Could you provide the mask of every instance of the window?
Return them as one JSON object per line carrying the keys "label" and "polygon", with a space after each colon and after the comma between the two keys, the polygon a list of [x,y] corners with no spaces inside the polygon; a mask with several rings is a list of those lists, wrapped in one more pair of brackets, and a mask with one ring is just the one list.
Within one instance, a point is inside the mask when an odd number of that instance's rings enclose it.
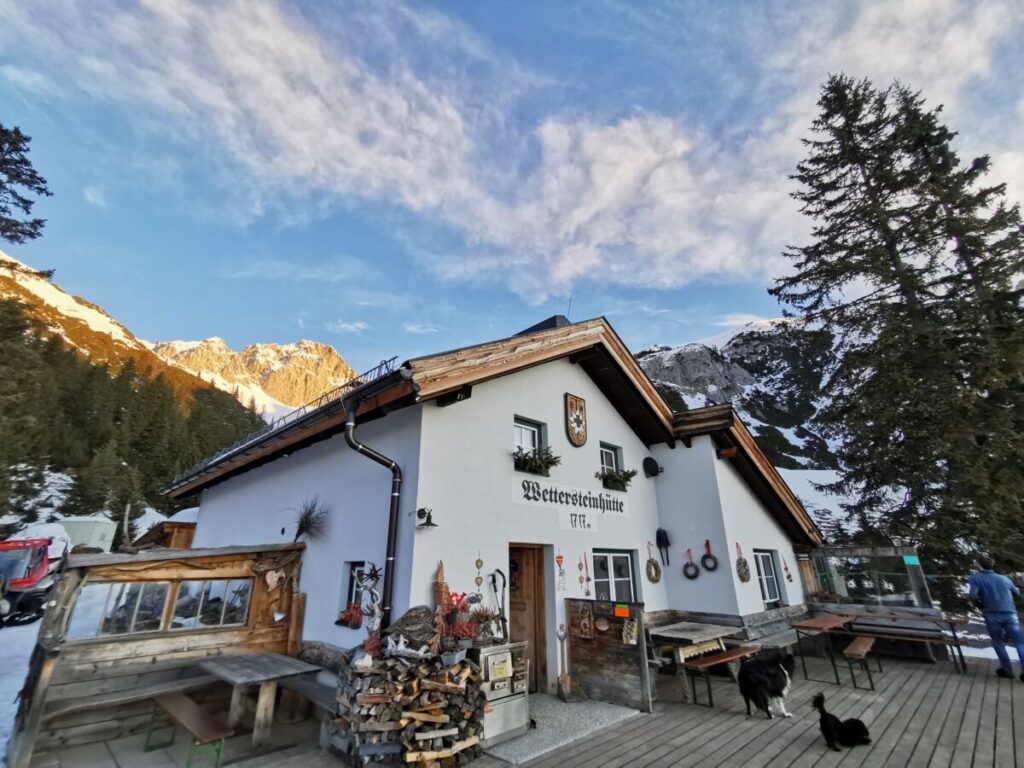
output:
{"label": "window", "polygon": [[620,471],[622,466],[621,455],[621,449],[615,446],[605,443],[600,443],[600,450],[601,466],[603,472],[616,472]]}
{"label": "window", "polygon": [[365,571],[365,561],[353,561],[348,563],[347,589],[341,609],[344,610],[353,603],[361,603],[363,587],[361,581]]}
{"label": "window", "polygon": [[252,588],[252,579],[219,579],[203,581],[184,581],[179,585],[171,627],[173,629],[245,625]]}
{"label": "window", "polygon": [[520,451],[531,453],[542,447],[543,447],[542,436],[542,424],[517,417],[514,419],[514,429],[513,438],[515,451]]}
{"label": "window", "polygon": [[100,583],[86,584],[81,590],[69,623],[67,635],[68,639],[79,639],[110,635],[136,634],[160,630],[170,584],[163,582],[125,582],[121,583]]}
{"label": "window", "polygon": [[595,551],[593,555],[594,591],[596,600],[619,602],[635,602],[636,594],[633,573],[633,554],[627,551]]}
{"label": "window", "polygon": [[766,608],[774,608],[782,604],[778,577],[775,562],[774,552],[770,551],[755,550],[753,554],[760,588],[763,601]]}

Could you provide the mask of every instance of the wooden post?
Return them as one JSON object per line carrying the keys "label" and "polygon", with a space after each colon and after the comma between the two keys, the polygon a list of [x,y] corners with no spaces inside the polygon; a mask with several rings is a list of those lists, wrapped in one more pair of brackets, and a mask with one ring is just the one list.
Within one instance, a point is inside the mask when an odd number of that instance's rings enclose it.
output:
{"label": "wooden post", "polygon": [[8,759],[8,765],[12,768],[28,768],[31,761],[37,733],[40,725],[45,704],[47,691],[55,663],[55,658],[48,658],[43,661],[32,695],[30,707],[21,730],[12,736],[11,743],[12,747]]}
{"label": "wooden post", "polygon": [[260,685],[256,709],[252,743],[254,747],[259,747],[268,741],[270,736],[272,727],[276,694],[278,685],[276,681],[268,681]]}
{"label": "wooden post", "polygon": [[241,724],[244,716],[246,697],[244,687],[240,685],[235,685],[232,689],[231,701],[229,710],[228,723],[231,728],[238,728]]}
{"label": "wooden post", "polygon": [[795,551],[799,573],[803,584],[806,599],[807,594],[813,594],[821,591],[816,575],[812,558],[810,551]]}
{"label": "wooden post", "polygon": [[288,619],[289,621],[286,655],[296,657],[301,650],[302,637],[306,599],[306,593],[292,593]]}

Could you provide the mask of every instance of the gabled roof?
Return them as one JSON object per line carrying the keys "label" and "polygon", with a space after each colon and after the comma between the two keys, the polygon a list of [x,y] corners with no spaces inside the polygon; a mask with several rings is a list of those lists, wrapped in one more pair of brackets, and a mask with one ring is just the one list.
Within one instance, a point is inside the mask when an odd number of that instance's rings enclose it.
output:
{"label": "gabled roof", "polygon": [[702,435],[710,435],[716,446],[719,459],[730,461],[750,488],[755,493],[784,530],[798,543],[811,546],[821,545],[823,541],[821,531],[772,463],[760,448],[754,438],[730,404],[720,404],[674,414],[674,433],[687,444],[691,438]]}
{"label": "gabled roof", "polygon": [[565,357],[585,370],[646,446],[710,433],[720,449],[735,448],[734,463],[742,476],[784,528],[798,542],[812,545],[821,543],[821,533],[729,405],[708,407],[674,414],[605,317],[574,323],[547,323],[507,338],[411,359],[392,371],[339,388],[337,396],[301,410],[298,417],[286,417],[279,428],[269,428],[209,459],[177,478],[166,492],[173,498],[185,496],[343,431],[349,403],[356,409],[360,423],[406,406],[432,400],[456,399],[468,395],[474,385]]}

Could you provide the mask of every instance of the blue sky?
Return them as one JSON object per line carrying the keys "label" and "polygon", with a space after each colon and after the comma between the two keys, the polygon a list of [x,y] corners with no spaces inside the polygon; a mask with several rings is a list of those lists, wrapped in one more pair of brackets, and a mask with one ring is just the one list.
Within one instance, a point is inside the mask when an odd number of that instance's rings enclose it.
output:
{"label": "blue sky", "polygon": [[33,137],[32,158],[55,194],[37,208],[50,221],[42,240],[5,250],[35,267],[55,267],[59,284],[98,303],[144,339],[224,338],[232,345],[311,338],[334,344],[358,369],[395,354],[405,357],[506,335],[570,306],[573,320],[606,314],[632,348],[705,338],[747,318],[780,314],[765,288],[785,269],[781,249],[806,237],[807,227],[789,197],[788,174],[799,157],[819,85],[829,72],[908,82],[944,108],[966,154],[990,153],[1013,198],[1024,198],[1024,18],[1016,1],[902,0],[888,3],[484,2],[264,2],[0,0],[0,123],[19,126]]}

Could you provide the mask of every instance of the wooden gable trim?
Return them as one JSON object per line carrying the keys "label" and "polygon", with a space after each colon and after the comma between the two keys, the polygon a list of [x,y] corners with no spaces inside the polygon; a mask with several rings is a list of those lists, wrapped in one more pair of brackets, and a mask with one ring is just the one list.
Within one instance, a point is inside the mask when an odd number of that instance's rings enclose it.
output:
{"label": "wooden gable trim", "polygon": [[730,461],[744,480],[784,529],[800,544],[816,546],[823,544],[823,536],[814,521],[774,466],[757,444],[753,436],[730,404],[721,404],[675,414],[674,419],[676,436],[685,440],[700,435],[711,435],[716,447],[716,457]]}
{"label": "wooden gable trim", "polygon": [[[657,439],[670,439],[672,434],[672,412],[650,380],[606,320],[599,318],[560,328],[550,329],[413,360],[406,364],[412,370],[420,401],[432,399],[459,389],[568,356],[575,362],[580,362],[580,355],[595,350],[601,350],[615,363],[626,381],[637,393],[659,428]],[[655,442],[647,428],[645,442]]]}

